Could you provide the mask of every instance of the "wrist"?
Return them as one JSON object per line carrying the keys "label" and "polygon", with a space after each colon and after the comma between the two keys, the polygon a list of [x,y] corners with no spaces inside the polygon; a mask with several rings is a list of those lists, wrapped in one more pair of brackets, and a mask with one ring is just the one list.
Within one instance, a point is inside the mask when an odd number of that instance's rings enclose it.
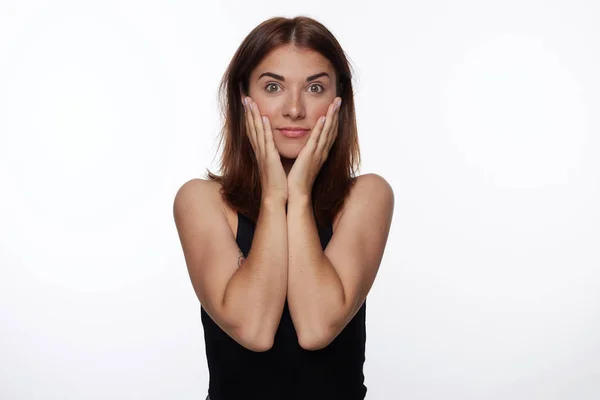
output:
{"label": "wrist", "polygon": [[281,195],[266,195],[261,197],[261,208],[263,207],[276,208],[281,207],[285,207],[287,203],[288,200],[285,196]]}
{"label": "wrist", "polygon": [[288,203],[288,208],[290,205],[299,206],[311,206],[312,204],[312,200],[311,195],[310,193],[300,192],[291,192],[290,191],[289,196],[287,203]]}

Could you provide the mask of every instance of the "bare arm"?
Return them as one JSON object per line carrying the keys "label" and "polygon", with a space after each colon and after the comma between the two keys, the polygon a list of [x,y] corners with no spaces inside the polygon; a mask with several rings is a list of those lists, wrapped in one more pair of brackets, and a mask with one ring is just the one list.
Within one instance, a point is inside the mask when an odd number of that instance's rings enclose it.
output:
{"label": "bare arm", "polygon": [[302,348],[310,350],[317,349],[317,342],[329,334],[328,326],[333,324],[333,318],[344,304],[345,300],[344,289],[339,276],[331,264],[324,255],[313,214],[312,204],[309,197],[290,199],[287,213],[290,240],[289,257],[288,301],[291,317],[298,336],[299,343]]}
{"label": "bare arm", "polygon": [[288,302],[292,319],[298,335],[300,345],[305,349],[314,350],[323,348],[333,341],[350,321],[363,304],[373,284],[381,262],[389,231],[393,212],[394,197],[392,189],[384,179],[374,174],[360,176],[347,201],[336,230],[324,252],[321,246],[309,197],[290,198],[288,205],[288,234],[292,239],[289,244],[289,259]]}
{"label": "bare arm", "polygon": [[272,345],[274,336],[280,321],[287,290],[287,259],[288,255],[285,200],[263,199],[250,252],[246,260],[239,266],[240,251],[228,224],[217,193],[208,181],[192,180],[183,185],[176,195],[174,203],[174,216],[192,284],[199,300],[212,319],[231,337],[243,346],[254,351],[267,351]]}
{"label": "bare arm", "polygon": [[241,267],[236,270],[226,286],[223,301],[223,307],[234,315],[237,320],[245,320],[249,336],[256,338],[261,348],[267,350],[272,346],[275,333],[280,322],[287,291],[287,261],[288,253],[285,202],[264,200],[261,205],[259,215],[254,234],[252,246],[247,258]]}

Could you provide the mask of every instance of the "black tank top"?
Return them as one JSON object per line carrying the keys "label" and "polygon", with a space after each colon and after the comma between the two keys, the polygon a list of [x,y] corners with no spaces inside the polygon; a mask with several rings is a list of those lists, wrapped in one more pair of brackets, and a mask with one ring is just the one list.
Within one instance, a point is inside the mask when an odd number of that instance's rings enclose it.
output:
{"label": "black tank top", "polygon": [[[299,346],[296,332],[294,328],[286,301],[284,307],[282,317],[271,349],[265,352],[254,352],[243,347],[224,332],[201,307],[201,319],[203,324],[208,366],[210,376],[209,389],[210,400],[291,400],[296,399],[309,400],[364,400],[367,389],[364,383],[363,366],[365,359],[366,323],[366,302],[341,333],[324,349],[313,351],[305,350]],[[238,212],[238,224],[236,240],[245,257],[248,256],[254,233],[255,226],[252,221]],[[321,245],[324,250],[333,234],[333,228],[319,229]]]}

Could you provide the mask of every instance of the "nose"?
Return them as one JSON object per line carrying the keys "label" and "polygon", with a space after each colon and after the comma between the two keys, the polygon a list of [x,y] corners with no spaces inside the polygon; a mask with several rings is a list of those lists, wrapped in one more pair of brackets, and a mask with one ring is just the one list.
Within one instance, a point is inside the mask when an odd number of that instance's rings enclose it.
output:
{"label": "nose", "polygon": [[290,91],[287,97],[282,111],[284,116],[295,120],[305,117],[305,109],[304,102],[302,97],[302,93],[297,93]]}

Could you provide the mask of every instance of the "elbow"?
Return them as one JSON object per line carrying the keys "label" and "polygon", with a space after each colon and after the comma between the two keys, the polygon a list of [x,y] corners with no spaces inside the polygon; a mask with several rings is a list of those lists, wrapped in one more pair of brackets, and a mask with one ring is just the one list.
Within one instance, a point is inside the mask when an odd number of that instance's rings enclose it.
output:
{"label": "elbow", "polygon": [[298,331],[298,342],[301,348],[306,349],[304,350],[314,351],[323,349],[329,345],[333,341],[337,335],[335,334],[333,329],[314,329],[310,330]]}
{"label": "elbow", "polygon": [[259,338],[261,339],[256,339],[251,341],[247,341],[245,345],[242,345],[246,348],[251,351],[256,352],[264,352],[268,351],[273,347],[274,341],[275,340],[270,340],[267,338]]}
{"label": "elbow", "polygon": [[240,329],[237,334],[238,338],[238,343],[247,349],[256,352],[265,352],[269,350],[273,347],[275,333],[265,332],[260,330],[252,329]]}

